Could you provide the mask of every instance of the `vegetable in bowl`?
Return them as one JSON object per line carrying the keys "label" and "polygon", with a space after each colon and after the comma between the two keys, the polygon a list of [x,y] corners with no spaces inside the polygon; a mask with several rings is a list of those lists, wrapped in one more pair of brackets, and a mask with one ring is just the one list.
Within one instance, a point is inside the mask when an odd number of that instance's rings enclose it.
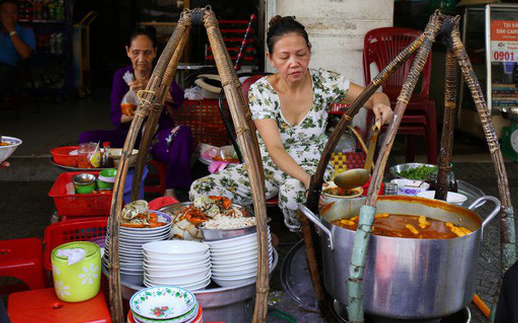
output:
{"label": "vegetable in bowl", "polygon": [[437,170],[437,167],[433,167],[425,166],[424,165],[416,168],[412,168],[401,172],[398,175],[404,178],[416,180],[425,180],[433,171]]}

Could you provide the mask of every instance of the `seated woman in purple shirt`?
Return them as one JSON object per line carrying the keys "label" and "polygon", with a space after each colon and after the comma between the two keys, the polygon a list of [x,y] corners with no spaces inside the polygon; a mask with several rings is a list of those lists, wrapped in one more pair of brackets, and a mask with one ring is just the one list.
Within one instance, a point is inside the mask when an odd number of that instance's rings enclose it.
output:
{"label": "seated woman in purple shirt", "polygon": [[[122,114],[121,103],[124,96],[131,88],[134,92],[145,89],[146,85],[150,78],[153,68],[153,62],[157,52],[155,35],[150,29],[140,29],[133,33],[129,44],[126,48],[127,54],[133,65],[117,70],[114,75],[111,97],[111,119],[116,129],[112,130],[99,130],[82,132],[79,137],[79,143],[90,142],[110,142],[112,147],[123,147],[133,116]],[[193,149],[193,138],[190,128],[186,126],[175,127],[171,116],[168,112],[168,108],[178,108],[183,101],[183,90],[173,81],[168,90],[167,103],[163,110],[159,120],[159,127],[157,133],[157,137],[154,141],[150,151],[154,158],[167,164],[166,191],[165,195],[175,197],[175,188],[188,188],[191,183],[190,159]],[[128,72],[133,75],[134,80],[127,83],[123,77]]]}

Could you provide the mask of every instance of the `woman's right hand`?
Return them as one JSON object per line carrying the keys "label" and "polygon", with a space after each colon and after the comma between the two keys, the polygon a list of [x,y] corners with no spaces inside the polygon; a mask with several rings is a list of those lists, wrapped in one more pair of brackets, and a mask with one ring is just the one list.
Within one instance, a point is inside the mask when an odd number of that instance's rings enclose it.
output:
{"label": "woman's right hand", "polygon": [[140,90],[144,90],[149,80],[145,79],[137,79],[128,84],[131,90],[135,92],[136,93]]}

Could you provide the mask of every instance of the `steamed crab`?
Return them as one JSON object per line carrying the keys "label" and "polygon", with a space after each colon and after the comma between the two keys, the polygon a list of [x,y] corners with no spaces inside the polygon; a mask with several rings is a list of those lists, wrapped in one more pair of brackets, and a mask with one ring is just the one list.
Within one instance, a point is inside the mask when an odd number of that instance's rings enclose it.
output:
{"label": "steamed crab", "polygon": [[202,240],[202,235],[200,231],[196,226],[208,220],[225,216],[237,217],[244,216],[242,212],[233,206],[231,200],[225,197],[219,196],[200,196],[190,205],[186,206],[176,213],[173,220],[172,231],[173,236],[176,238],[188,240]]}
{"label": "steamed crab", "polygon": [[153,212],[149,213],[149,207],[148,203],[144,200],[137,200],[126,205],[123,210],[121,216],[121,226],[137,228],[150,227],[155,227],[160,226],[165,224],[158,221],[158,215]]}

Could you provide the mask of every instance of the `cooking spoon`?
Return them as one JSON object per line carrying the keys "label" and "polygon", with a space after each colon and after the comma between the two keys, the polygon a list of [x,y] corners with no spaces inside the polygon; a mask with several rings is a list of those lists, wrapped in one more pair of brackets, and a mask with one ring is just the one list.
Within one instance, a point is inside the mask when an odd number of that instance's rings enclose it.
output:
{"label": "cooking spoon", "polygon": [[360,168],[347,170],[342,172],[335,176],[334,181],[336,185],[340,187],[345,189],[349,189],[364,185],[369,179],[371,171],[373,164],[372,160],[373,158],[379,132],[381,128],[381,122],[378,120],[374,126],[373,125],[371,138],[367,154],[364,168]]}

